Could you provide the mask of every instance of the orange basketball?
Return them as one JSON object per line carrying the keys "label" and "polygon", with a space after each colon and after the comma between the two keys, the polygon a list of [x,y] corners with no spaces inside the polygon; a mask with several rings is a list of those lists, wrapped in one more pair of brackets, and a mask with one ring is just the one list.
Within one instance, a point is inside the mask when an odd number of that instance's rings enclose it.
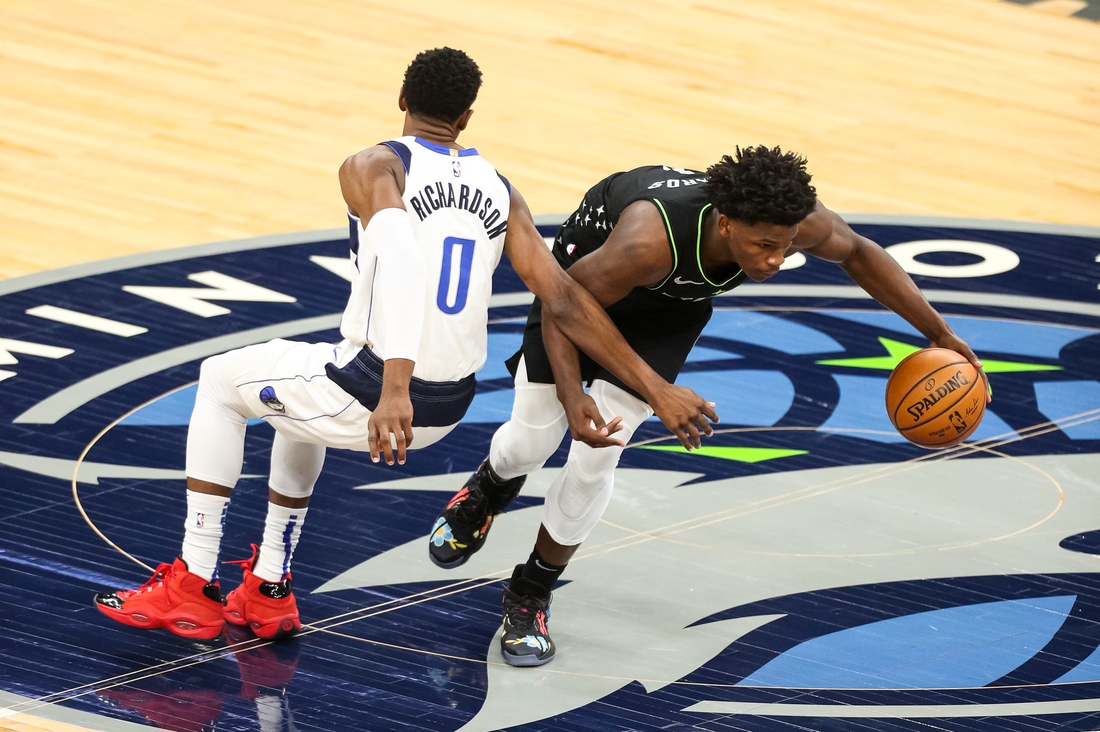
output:
{"label": "orange basketball", "polygon": [[970,436],[978,426],[984,414],[986,402],[986,390],[979,372],[966,358],[954,351],[942,348],[927,348],[909,355],[894,368],[887,382],[885,397],[887,412],[892,423],[902,436],[918,446],[935,449],[956,445]]}

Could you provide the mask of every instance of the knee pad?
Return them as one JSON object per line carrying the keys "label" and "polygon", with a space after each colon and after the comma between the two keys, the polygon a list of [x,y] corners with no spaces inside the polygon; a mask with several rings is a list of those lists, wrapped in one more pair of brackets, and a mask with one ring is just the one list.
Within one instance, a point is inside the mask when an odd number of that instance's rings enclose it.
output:
{"label": "knee pad", "polygon": [[[573,442],[566,465],[549,489],[545,503],[543,524],[554,540],[568,546],[583,542],[602,517],[614,490],[614,473],[623,449],[618,447],[592,448],[580,442]],[[605,420],[622,417],[623,429],[615,435],[627,443],[638,426],[653,413],[647,404],[624,390],[605,381],[597,380],[588,391]]]}
{"label": "knee pad", "polygon": [[[574,442],[566,465],[555,479],[548,491],[544,507],[543,525],[554,540],[563,545],[568,546],[582,543],[596,526],[606,509],[614,489],[614,471],[621,448],[603,448],[596,450],[580,443]],[[577,457],[577,452],[602,453],[613,453],[610,465],[606,464],[607,456],[602,455],[598,465],[586,466]]]}
{"label": "knee pad", "polygon": [[277,432],[272,447],[269,486],[278,493],[289,498],[307,498],[311,496],[324,463],[326,449],[324,445],[294,441]]}

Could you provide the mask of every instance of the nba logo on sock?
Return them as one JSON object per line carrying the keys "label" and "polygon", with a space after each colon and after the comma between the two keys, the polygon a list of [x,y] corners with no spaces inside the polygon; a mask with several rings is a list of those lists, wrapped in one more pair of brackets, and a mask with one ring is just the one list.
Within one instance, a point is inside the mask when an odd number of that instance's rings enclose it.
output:
{"label": "nba logo on sock", "polygon": [[196,517],[196,527],[201,528],[205,526],[205,513],[198,513]]}
{"label": "nba logo on sock", "polygon": [[259,397],[262,402],[271,409],[280,412],[285,412],[285,406],[277,397],[274,388],[266,385],[260,392]]}

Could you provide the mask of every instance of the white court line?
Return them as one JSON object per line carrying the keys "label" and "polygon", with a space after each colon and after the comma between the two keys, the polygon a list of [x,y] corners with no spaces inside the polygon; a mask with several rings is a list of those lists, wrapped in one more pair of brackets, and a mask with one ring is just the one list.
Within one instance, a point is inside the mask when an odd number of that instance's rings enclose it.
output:
{"label": "white court line", "polygon": [[1085,699],[1012,703],[929,705],[855,705],[833,704],[796,704],[716,701],[703,701],[683,709],[684,712],[762,716],[771,717],[862,718],[898,718],[902,719],[979,717],[1032,716],[1051,714],[1088,713],[1100,711],[1100,699]]}

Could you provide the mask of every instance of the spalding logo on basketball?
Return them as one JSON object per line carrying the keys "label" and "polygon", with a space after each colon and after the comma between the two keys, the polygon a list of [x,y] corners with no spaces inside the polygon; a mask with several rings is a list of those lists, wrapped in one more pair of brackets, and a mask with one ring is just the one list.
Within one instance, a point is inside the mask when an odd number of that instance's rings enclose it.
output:
{"label": "spalding logo on basketball", "polygon": [[985,413],[986,397],[983,380],[975,367],[963,356],[952,350],[941,348],[926,348],[909,355],[896,366],[888,379],[885,394],[887,411],[893,424],[904,437],[916,445],[927,448],[941,448],[953,446],[963,441],[975,431]]}

